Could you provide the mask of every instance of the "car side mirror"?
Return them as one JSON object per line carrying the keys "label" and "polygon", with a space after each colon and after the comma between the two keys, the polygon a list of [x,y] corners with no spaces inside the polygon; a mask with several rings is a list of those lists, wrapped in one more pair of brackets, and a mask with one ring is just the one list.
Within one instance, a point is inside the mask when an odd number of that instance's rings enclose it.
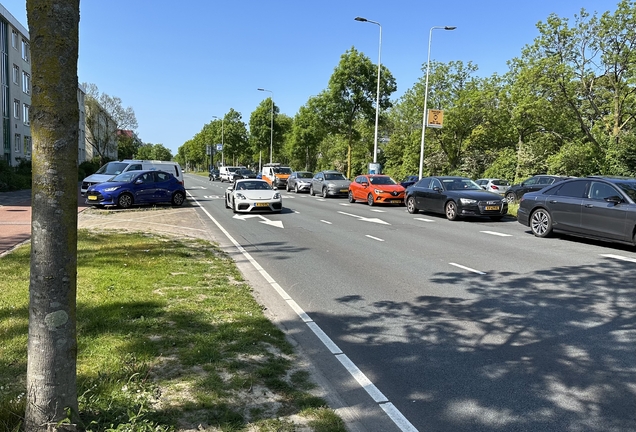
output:
{"label": "car side mirror", "polygon": [[614,204],[618,204],[624,201],[623,200],[621,197],[617,196],[611,196],[606,198],[605,197],[605,201],[610,202]]}
{"label": "car side mirror", "polygon": [[481,188],[485,190],[487,190],[487,187],[482,185]]}
{"label": "car side mirror", "polygon": [[369,183],[367,182],[362,182],[361,185],[365,187],[368,187],[369,185]]}
{"label": "car side mirror", "polygon": [[137,179],[135,182],[135,184],[143,184],[143,180],[141,179]]}
{"label": "car side mirror", "polygon": [[436,186],[432,189],[436,192],[441,193],[441,188],[437,186]]}
{"label": "car side mirror", "polygon": [[235,189],[231,186],[227,188],[227,191],[231,192]]}

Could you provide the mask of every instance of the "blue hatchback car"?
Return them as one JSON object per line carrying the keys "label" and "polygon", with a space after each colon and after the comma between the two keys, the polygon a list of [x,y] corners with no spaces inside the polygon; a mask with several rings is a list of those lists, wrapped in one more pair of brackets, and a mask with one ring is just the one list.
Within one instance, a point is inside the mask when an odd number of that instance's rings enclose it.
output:
{"label": "blue hatchback car", "polygon": [[156,170],[145,170],[143,171],[127,171],[113,177],[105,182],[89,187],[86,193],[86,204],[100,206],[115,206],[126,209],[133,205],[163,203],[170,203],[175,206],[181,206],[187,197],[183,184],[168,172]]}

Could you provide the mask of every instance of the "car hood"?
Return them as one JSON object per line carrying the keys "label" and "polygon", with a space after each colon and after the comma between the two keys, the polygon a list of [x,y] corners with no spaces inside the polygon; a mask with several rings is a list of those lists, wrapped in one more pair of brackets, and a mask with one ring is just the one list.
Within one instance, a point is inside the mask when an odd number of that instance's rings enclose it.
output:
{"label": "car hood", "polygon": [[348,180],[328,180],[330,181],[325,181],[325,184],[331,186],[335,187],[348,188],[351,182]]}
{"label": "car hood", "polygon": [[379,189],[387,192],[391,192],[395,191],[400,192],[404,191],[405,188],[401,185],[397,184],[393,185],[372,185],[368,186],[371,187],[375,189]]}
{"label": "car hood", "polygon": [[502,201],[502,196],[498,194],[491,192],[480,190],[452,190],[446,192],[447,195],[459,198],[465,198],[472,199],[480,201]]}
{"label": "car hood", "polygon": [[239,193],[243,195],[248,199],[255,200],[260,200],[273,199],[274,195],[279,192],[272,190],[238,190],[234,193]]}
{"label": "car hood", "polygon": [[[128,182],[112,182],[104,181],[100,183],[89,187],[88,190],[91,191],[91,190],[100,191],[106,188],[117,187],[122,187],[130,185],[130,183]],[[112,179],[112,176],[108,177]]]}
{"label": "car hood", "polygon": [[83,181],[92,183],[97,182],[104,182],[115,176],[116,175],[110,174],[92,174],[84,179]]}

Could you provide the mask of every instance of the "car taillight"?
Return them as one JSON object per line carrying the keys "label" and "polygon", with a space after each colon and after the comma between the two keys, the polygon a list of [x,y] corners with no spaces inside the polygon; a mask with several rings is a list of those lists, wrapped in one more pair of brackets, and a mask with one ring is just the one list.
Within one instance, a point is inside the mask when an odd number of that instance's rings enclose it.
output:
{"label": "car taillight", "polygon": [[491,188],[496,190],[500,189],[495,185],[491,185]]}

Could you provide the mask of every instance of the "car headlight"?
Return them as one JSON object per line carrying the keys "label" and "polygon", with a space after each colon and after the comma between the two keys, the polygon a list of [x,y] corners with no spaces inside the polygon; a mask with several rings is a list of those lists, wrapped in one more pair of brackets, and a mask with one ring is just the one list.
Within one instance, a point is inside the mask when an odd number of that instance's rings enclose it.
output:
{"label": "car headlight", "polygon": [[246,200],[246,198],[244,194],[240,193],[236,193],[235,196],[235,198],[242,200]]}
{"label": "car headlight", "polygon": [[462,205],[476,204],[477,202],[477,200],[465,198],[460,198],[460,200],[459,200]]}
{"label": "car headlight", "polygon": [[384,193],[384,191],[379,189],[374,189],[374,193],[376,194],[380,194]]}
{"label": "car headlight", "polygon": [[121,187],[119,186],[112,186],[114,187],[109,187],[104,189],[105,192],[112,192],[117,190]]}
{"label": "car headlight", "polygon": [[281,198],[281,194],[277,192],[277,193],[274,194],[272,198],[273,199],[275,199],[276,200]]}

